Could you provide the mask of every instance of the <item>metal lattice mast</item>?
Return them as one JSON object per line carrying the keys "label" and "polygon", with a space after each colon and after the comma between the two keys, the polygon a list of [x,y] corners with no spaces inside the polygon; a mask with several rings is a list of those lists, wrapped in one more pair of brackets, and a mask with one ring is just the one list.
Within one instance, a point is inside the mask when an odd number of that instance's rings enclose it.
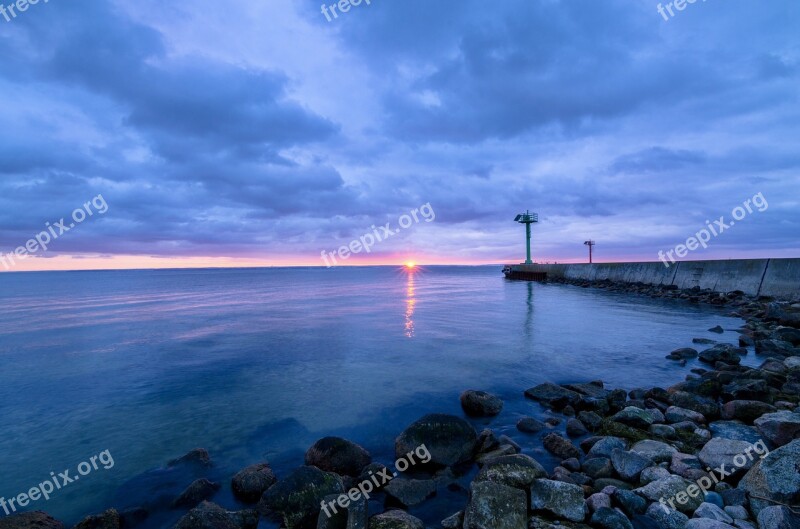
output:
{"label": "metal lattice mast", "polygon": [[589,262],[591,265],[593,261],[592,258],[592,249],[594,245],[596,245],[595,241],[591,240],[588,240],[583,243],[589,247]]}
{"label": "metal lattice mast", "polygon": [[514,220],[519,223],[526,224],[526,259],[525,264],[533,264],[531,257],[531,223],[538,223],[538,214],[529,212],[527,209],[526,213],[517,215]]}

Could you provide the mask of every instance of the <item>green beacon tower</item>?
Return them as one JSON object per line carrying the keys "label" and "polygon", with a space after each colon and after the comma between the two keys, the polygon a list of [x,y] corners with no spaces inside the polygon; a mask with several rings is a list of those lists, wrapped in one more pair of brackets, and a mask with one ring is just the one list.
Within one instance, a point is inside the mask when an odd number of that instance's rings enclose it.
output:
{"label": "green beacon tower", "polygon": [[533,264],[531,257],[531,224],[538,223],[538,214],[527,211],[525,213],[517,215],[514,220],[519,223],[526,225],[526,259],[525,264]]}

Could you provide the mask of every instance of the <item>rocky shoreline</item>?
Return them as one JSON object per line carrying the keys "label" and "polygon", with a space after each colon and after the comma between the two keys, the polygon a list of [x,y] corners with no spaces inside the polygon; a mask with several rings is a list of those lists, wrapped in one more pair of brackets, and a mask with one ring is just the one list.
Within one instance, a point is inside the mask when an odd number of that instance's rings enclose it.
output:
{"label": "rocky shoreline", "polygon": [[[256,529],[261,518],[278,521],[289,529],[425,529],[425,524],[405,510],[434,500],[438,490],[462,487],[457,481],[476,469],[463,509],[440,521],[444,529],[800,529],[800,302],[784,303],[749,297],[740,292],[720,293],[638,284],[558,280],[580,286],[723,306],[747,322],[739,331],[739,347],[697,338],[698,347],[666,352],[667,361],[683,362],[696,357],[705,366],[669,388],[610,389],[600,381],[560,385],[547,382],[523,391],[526,397],[552,410],[555,420],[549,425],[529,416],[520,420],[516,428],[527,435],[527,447],[489,429],[479,432],[463,417],[439,414],[427,415],[406,428],[394,443],[398,461],[424,446],[426,457],[399,473],[376,462],[365,449],[348,440],[330,437],[317,441],[306,453],[304,465],[279,480],[265,461],[240,470],[226,485],[240,502],[253,508],[230,512],[211,501],[223,485],[201,476],[171,503],[173,508],[187,511],[174,529]],[[150,514],[142,508],[122,512],[112,509],[79,522],[74,529],[114,529],[135,527]],[[494,417],[504,406],[500,399],[483,391],[467,390],[461,396],[461,406],[469,417]],[[0,529],[63,529],[63,524],[41,511],[0,518]],[[562,462],[549,474],[537,460],[520,452],[535,445],[542,446]],[[210,468],[211,457],[199,448],[167,465]],[[739,365],[749,346],[765,361],[756,369]],[[562,421],[566,426],[564,435],[551,428]]]}

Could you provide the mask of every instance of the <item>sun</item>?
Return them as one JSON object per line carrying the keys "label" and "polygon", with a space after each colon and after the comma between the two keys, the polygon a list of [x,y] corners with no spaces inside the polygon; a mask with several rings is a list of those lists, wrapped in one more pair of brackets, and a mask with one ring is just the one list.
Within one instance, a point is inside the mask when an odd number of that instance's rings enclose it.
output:
{"label": "sun", "polygon": [[414,269],[417,266],[416,263],[412,261],[409,261],[405,263],[405,267],[410,270],[410,269]]}

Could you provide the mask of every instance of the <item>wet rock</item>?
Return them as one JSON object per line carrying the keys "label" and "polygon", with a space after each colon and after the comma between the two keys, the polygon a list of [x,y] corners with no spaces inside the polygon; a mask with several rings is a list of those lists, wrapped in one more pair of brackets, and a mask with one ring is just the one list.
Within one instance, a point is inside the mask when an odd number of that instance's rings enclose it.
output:
{"label": "wet rock", "polygon": [[431,456],[430,463],[434,465],[450,466],[470,460],[477,440],[477,433],[470,423],[461,418],[444,414],[432,414],[424,417],[412,424],[398,436],[395,442],[395,451],[398,458],[405,457],[407,453],[412,452],[424,444]]}
{"label": "wet rock", "polygon": [[532,417],[523,417],[518,421],[516,426],[519,431],[526,433],[537,433],[545,428],[545,424]]}
{"label": "wet rock", "polygon": [[175,508],[187,507],[191,508],[206,500],[210,500],[221,487],[220,484],[212,482],[204,478],[193,481],[173,502],[172,505]]}
{"label": "wet rock", "polygon": [[527,529],[527,497],[525,492],[519,489],[491,482],[473,482],[471,486],[470,499],[464,514],[464,529]]}
{"label": "wet rock", "polygon": [[727,344],[718,344],[699,353],[699,361],[712,364],[719,362],[723,362],[730,365],[738,365],[741,361],[741,355],[746,354],[746,350]]}
{"label": "wet rock", "polygon": [[748,503],[746,492],[740,488],[732,488],[720,492],[720,494],[723,499],[723,504],[726,506],[746,506]]}
{"label": "wet rock", "polygon": [[733,518],[718,506],[711,503],[702,503],[693,514],[693,518],[705,518],[719,521],[730,524],[733,524]]}
{"label": "wet rock", "polygon": [[305,465],[314,466],[326,472],[333,472],[340,475],[354,477],[359,475],[364,467],[371,463],[371,456],[365,449],[357,444],[345,439],[337,437],[326,437],[319,440],[308,449],[305,455]]}
{"label": "wet rock", "polygon": [[631,449],[631,451],[638,453],[652,460],[657,463],[666,462],[670,462],[674,453],[677,453],[677,449],[663,442],[652,440],[644,440],[635,444]]}
{"label": "wet rock", "polygon": [[651,504],[646,511],[646,515],[657,522],[665,529],[685,529],[688,519],[686,515],[679,511],[664,507],[657,502]]}
{"label": "wet rock", "polygon": [[575,522],[584,521],[586,510],[583,491],[582,487],[562,482],[543,479],[533,481],[530,492],[532,510],[543,510]]}
{"label": "wet rock", "polygon": [[[691,514],[703,502],[702,498],[698,498],[688,495],[687,491],[690,486],[697,487],[690,481],[678,476],[672,475],[666,478],[652,482],[634,491],[652,501],[657,502],[664,497],[665,500],[674,499],[674,506],[683,513]],[[676,497],[680,492],[681,498]]]}
{"label": "wet rock", "polygon": [[598,414],[592,411],[580,411],[577,417],[580,422],[590,431],[594,432],[598,430],[603,422],[603,418]]}
{"label": "wet rock", "polygon": [[122,520],[117,510],[113,509],[110,509],[101,514],[89,516],[74,526],[74,529],[119,529],[122,525]]}
{"label": "wet rock", "polygon": [[626,515],[632,517],[638,514],[643,514],[646,510],[647,504],[646,500],[632,491],[617,489],[612,494],[613,503],[621,508]]}
{"label": "wet rock", "polygon": [[546,450],[562,459],[576,458],[580,458],[581,456],[580,450],[576,447],[568,440],[563,437],[560,434],[553,432],[544,437],[543,441],[543,445]]}
{"label": "wet rock", "polygon": [[0,529],[64,529],[64,525],[59,521],[42,511],[29,512],[11,515],[0,518]]}
{"label": "wet rock", "polygon": [[709,427],[713,437],[719,437],[732,440],[736,440],[747,441],[751,443],[755,443],[759,441],[761,437],[757,430],[754,427],[748,426],[741,422],[737,421],[717,421],[710,423]]}
{"label": "wet rock", "polygon": [[765,380],[757,379],[737,379],[728,384],[723,387],[722,397],[727,400],[765,400],[769,395],[769,387]]}
{"label": "wet rock", "polygon": [[595,493],[590,496],[586,499],[586,504],[591,514],[595,512],[601,508],[611,508],[611,497],[605,493],[599,492],[601,493]]}
{"label": "wet rock", "polygon": [[671,424],[676,423],[680,423],[686,421],[690,421],[696,424],[705,424],[706,420],[704,415],[695,411],[674,406],[670,406],[667,410],[665,414],[666,421]]}
{"label": "wet rock", "polygon": [[796,440],[771,452],[765,457],[757,461],[740,482],[738,486],[749,494],[751,511],[756,517],[761,510],[772,505],[776,502],[793,505],[797,504],[800,499],[800,440]]}
{"label": "wet rock", "polygon": [[561,424],[562,420],[562,419],[555,417],[550,417],[545,420],[545,422],[546,426],[550,428],[554,428]]}
{"label": "wet rock", "polygon": [[721,334],[725,331],[724,330],[721,326],[718,325],[714,327],[707,330],[710,332]]}
{"label": "wet rock", "polygon": [[248,511],[230,512],[213,503],[207,502],[203,502],[183,516],[175,526],[174,529],[255,529],[258,524],[258,514],[254,511]]}
{"label": "wet rock", "polygon": [[424,529],[424,523],[417,518],[401,510],[393,510],[371,517],[369,524],[369,529]]}
{"label": "wet rock", "polygon": [[709,339],[705,338],[693,338],[693,343],[701,345],[712,345],[717,343],[716,340]]}
{"label": "wet rock", "polygon": [[612,420],[635,428],[646,429],[655,422],[653,415],[650,411],[639,408],[638,407],[628,406],[610,418]]}
{"label": "wet rock", "polygon": [[583,462],[582,469],[584,473],[593,479],[604,478],[609,478],[614,476],[614,469],[609,458],[600,457],[596,458],[591,458],[587,459]]}
{"label": "wet rock", "polygon": [[650,426],[648,431],[653,435],[657,437],[668,439],[675,439],[677,435],[675,428],[671,426],[663,424],[654,424]]}
{"label": "wet rock", "polygon": [[593,444],[586,457],[604,457],[610,459],[612,452],[616,449],[620,449],[624,450],[628,447],[626,441],[620,438],[610,436],[600,438],[597,442]]}
{"label": "wet rock", "polygon": [[733,440],[721,438],[713,438],[707,443],[698,454],[698,457],[702,463],[708,467],[717,468],[724,464],[727,471],[734,473],[751,468],[754,464],[758,456],[747,457],[746,453],[753,453],[754,449],[752,444],[746,441]]}
{"label": "wet rock", "polygon": [[673,351],[665,358],[675,360],[683,360],[695,358],[698,356],[698,351],[692,348],[681,348]]}
{"label": "wet rock", "polygon": [[569,405],[575,406],[581,399],[581,394],[552,383],[547,382],[536,386],[525,391],[526,397],[550,406],[557,410]]}
{"label": "wet rock", "polygon": [[640,482],[643,485],[662,479],[669,477],[670,473],[667,469],[659,466],[657,467],[651,467],[645,468],[642,472],[640,476]]}
{"label": "wet rock", "polygon": [[629,452],[623,450],[617,449],[612,452],[611,461],[614,468],[622,479],[628,481],[638,481],[639,475],[643,469],[654,465],[653,460],[638,453],[633,451]]}
{"label": "wet rock", "polygon": [[687,522],[686,529],[737,529],[732,526],[723,522],[718,521],[704,518],[697,518],[695,519],[691,519]]}
{"label": "wet rock", "polygon": [[501,444],[491,429],[483,429],[478,435],[475,448],[475,453],[487,453],[496,450]]}
{"label": "wet rock", "polygon": [[236,474],[232,479],[231,485],[234,496],[241,501],[245,503],[257,503],[265,491],[277,481],[268,463],[259,463],[245,468]]}
{"label": "wet rock", "polygon": [[602,529],[633,529],[633,525],[628,518],[616,510],[609,508],[601,508],[591,516],[591,522],[592,526]]}
{"label": "wet rock", "polygon": [[785,341],[772,339],[767,339],[765,340],[756,340],[755,345],[756,354],[764,356],[772,356],[782,358],[794,355],[797,349],[790,343]]}
{"label": "wet rock", "polygon": [[144,522],[149,517],[149,513],[146,509],[139,507],[124,510],[120,514],[121,522],[121,526],[127,529],[135,527]]}
{"label": "wet rock", "polygon": [[756,427],[765,439],[775,446],[782,446],[800,437],[800,414],[784,410],[764,415],[754,421]]}
{"label": "wet rock", "polygon": [[467,390],[461,394],[460,398],[461,406],[467,415],[475,417],[492,417],[497,415],[502,411],[503,405],[503,401],[498,397],[483,391]]}
{"label": "wet rock", "polygon": [[528,521],[528,529],[590,529],[590,527],[582,523],[578,523],[567,521],[562,519],[554,521],[550,520],[547,516],[531,516]]}
{"label": "wet rock", "polygon": [[521,454],[515,454],[497,458],[487,461],[475,478],[475,482],[487,481],[503,485],[527,490],[535,479],[547,477],[547,471],[535,460],[529,456]]}
{"label": "wet rock", "polygon": [[209,454],[207,450],[202,448],[196,448],[181,457],[171,460],[167,464],[167,468],[175,467],[181,465],[191,465],[203,467],[209,467],[213,465]]}
{"label": "wet rock", "polygon": [[758,418],[765,414],[777,411],[775,407],[767,403],[759,401],[741,400],[734,400],[723,404],[722,409],[721,418],[727,420],[739,420],[748,424],[752,424]]}
{"label": "wet rock", "polygon": [[696,480],[705,475],[702,462],[696,456],[682,453],[677,453],[672,456],[670,467],[671,472],[687,479]]}
{"label": "wet rock", "polygon": [[463,525],[464,515],[464,511],[460,511],[456,513],[441,521],[441,525],[443,529],[462,529]]}
{"label": "wet rock", "polygon": [[697,412],[705,416],[709,421],[719,417],[719,406],[715,401],[705,397],[682,391],[675,391],[670,398],[670,404]]}
{"label": "wet rock", "polygon": [[582,422],[577,419],[572,418],[567,421],[566,428],[566,432],[568,436],[573,437],[579,437],[588,434],[588,430],[583,424]]}
{"label": "wet rock", "polygon": [[561,466],[572,472],[576,472],[580,470],[581,466],[580,461],[576,458],[570,458],[561,462]]}
{"label": "wet rock", "polygon": [[744,520],[748,519],[749,515],[746,508],[742,506],[736,505],[738,506],[725,506],[724,509],[725,513],[729,515],[733,519],[740,519]]}
{"label": "wet rock", "polygon": [[800,515],[795,514],[784,506],[773,506],[762,509],[758,516],[758,524],[760,529],[795,529],[800,528]]}
{"label": "wet rock", "polygon": [[297,469],[284,479],[277,482],[264,493],[258,507],[263,513],[279,515],[288,529],[303,527],[312,523],[320,512],[322,500],[329,495],[344,493],[344,488],[341,478],[336,474],[323,471],[315,467],[305,466]]}

